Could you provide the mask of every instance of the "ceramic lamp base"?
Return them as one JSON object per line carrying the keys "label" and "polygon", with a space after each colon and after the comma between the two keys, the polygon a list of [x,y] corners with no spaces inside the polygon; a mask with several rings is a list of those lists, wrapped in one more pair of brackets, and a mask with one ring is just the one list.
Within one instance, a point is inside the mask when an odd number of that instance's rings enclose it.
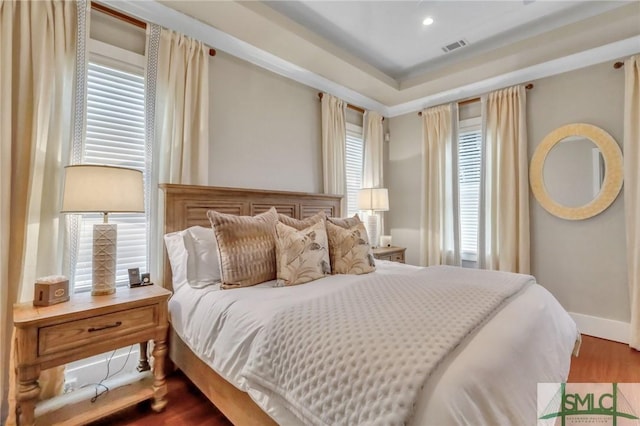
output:
{"label": "ceramic lamp base", "polygon": [[369,242],[372,248],[375,248],[379,246],[379,234],[378,230],[379,218],[376,213],[370,213],[367,218],[366,226],[369,240]]}
{"label": "ceramic lamp base", "polygon": [[117,235],[117,226],[114,224],[106,224],[95,224],[93,228],[93,256],[92,295],[96,296],[114,294],[116,287],[115,279],[116,273],[116,257],[117,251],[116,247]]}

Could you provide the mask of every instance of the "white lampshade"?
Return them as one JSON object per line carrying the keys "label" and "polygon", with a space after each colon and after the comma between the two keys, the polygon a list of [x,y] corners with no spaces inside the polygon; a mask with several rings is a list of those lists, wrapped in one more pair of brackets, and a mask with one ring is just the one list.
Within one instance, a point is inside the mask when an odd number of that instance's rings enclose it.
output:
{"label": "white lampshade", "polygon": [[389,209],[388,188],[364,188],[359,190],[358,197],[358,210],[367,210],[370,212],[365,225],[367,230],[369,241],[372,247],[377,247],[379,239],[379,217],[376,211],[388,211]]}
{"label": "white lampshade", "polygon": [[117,257],[117,225],[107,223],[107,214],[112,213],[135,213],[144,212],[143,175],[141,171],[126,168],[98,165],[77,165],[65,167],[65,185],[63,194],[62,213],[76,213],[99,212],[104,214],[104,224],[94,224],[93,230],[92,287],[92,295],[108,295],[115,292],[116,261]]}
{"label": "white lampshade", "polygon": [[62,213],[78,213],[91,212],[114,213],[133,213],[144,212],[143,176],[141,171],[127,168],[99,165],[75,165],[64,168],[66,173],[62,207]]}
{"label": "white lampshade", "polygon": [[387,211],[389,210],[388,188],[364,188],[359,190],[358,197],[358,207],[360,210]]}

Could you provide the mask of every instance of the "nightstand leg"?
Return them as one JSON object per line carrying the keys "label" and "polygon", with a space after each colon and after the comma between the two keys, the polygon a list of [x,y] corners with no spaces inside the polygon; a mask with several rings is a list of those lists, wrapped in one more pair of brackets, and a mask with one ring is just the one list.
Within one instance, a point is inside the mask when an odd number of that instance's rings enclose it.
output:
{"label": "nightstand leg", "polygon": [[16,415],[19,426],[31,426],[35,424],[34,410],[40,393],[40,387],[38,382],[40,371],[39,366],[30,366],[28,367],[22,367],[18,369],[18,386],[16,398],[17,402],[16,411]]}
{"label": "nightstand leg", "polygon": [[150,364],[149,366],[147,351],[148,343],[149,342],[145,341],[139,344],[140,350],[140,356],[139,363],[137,367],[137,371],[140,372],[146,371],[150,370]]}
{"label": "nightstand leg", "polygon": [[154,378],[153,389],[153,400],[151,405],[153,410],[157,412],[162,411],[168,402],[166,398],[167,392],[167,386],[165,378],[165,359],[167,352],[167,345],[164,336],[163,339],[154,341],[153,356],[154,360],[153,369]]}

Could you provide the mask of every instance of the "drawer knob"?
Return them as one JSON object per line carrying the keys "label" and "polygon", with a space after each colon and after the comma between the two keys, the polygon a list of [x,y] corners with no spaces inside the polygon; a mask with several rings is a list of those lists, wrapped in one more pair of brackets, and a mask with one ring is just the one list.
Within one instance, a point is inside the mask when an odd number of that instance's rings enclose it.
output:
{"label": "drawer knob", "polygon": [[117,321],[117,322],[99,327],[92,327],[88,329],[88,332],[93,332],[117,327],[121,325],[122,323],[121,321]]}

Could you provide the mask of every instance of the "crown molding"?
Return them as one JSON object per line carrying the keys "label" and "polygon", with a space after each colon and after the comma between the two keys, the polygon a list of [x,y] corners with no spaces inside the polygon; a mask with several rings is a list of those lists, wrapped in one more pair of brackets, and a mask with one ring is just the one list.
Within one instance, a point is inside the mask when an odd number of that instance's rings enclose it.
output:
{"label": "crown molding", "polygon": [[200,21],[152,0],[130,2],[119,0],[102,0],[102,3],[146,21],[174,30],[201,41],[218,50],[239,58],[262,68],[316,89],[339,97],[347,102],[369,110],[376,111],[386,117],[387,107],[381,103],[364,95],[265,51]]}
{"label": "crown molding", "polygon": [[137,1],[133,2],[118,0],[101,0],[105,4],[141,19],[172,29],[199,40],[219,50],[302,84],[333,95],[362,108],[375,111],[386,117],[393,117],[422,110],[427,107],[481,95],[494,90],[574,70],[640,52],[640,35],[576,53],[560,58],[502,74],[463,86],[429,95],[404,103],[393,105],[385,105],[363,94],[335,82],[237,38],[220,30],[153,0]]}
{"label": "crown molding", "polygon": [[575,70],[640,52],[640,36],[636,36],[618,41],[556,59],[506,73],[470,84],[417,99],[409,102],[387,107],[388,117],[393,117],[422,110],[429,107],[468,98],[477,97],[495,90]]}

